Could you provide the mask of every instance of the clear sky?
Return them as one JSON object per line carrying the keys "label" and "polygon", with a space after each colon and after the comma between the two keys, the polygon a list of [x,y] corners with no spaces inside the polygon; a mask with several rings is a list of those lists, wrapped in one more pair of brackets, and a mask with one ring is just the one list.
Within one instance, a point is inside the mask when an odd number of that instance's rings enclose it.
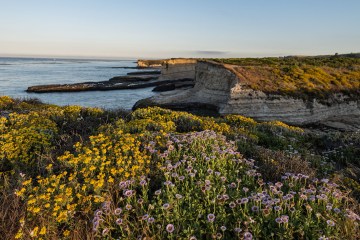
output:
{"label": "clear sky", "polygon": [[0,56],[59,56],[145,58],[176,57],[225,57],[306,55],[360,52],[360,0],[354,0],[177,0],[58,0],[0,0]]}

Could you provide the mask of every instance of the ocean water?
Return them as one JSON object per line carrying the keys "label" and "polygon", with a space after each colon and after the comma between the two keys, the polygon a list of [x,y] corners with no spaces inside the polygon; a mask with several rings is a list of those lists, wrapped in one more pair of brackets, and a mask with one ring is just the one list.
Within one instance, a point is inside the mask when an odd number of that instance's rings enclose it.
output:
{"label": "ocean water", "polygon": [[96,91],[64,93],[28,93],[24,90],[33,85],[54,84],[62,84],[93,81],[105,81],[115,76],[120,76],[125,75],[130,72],[141,71],[136,69],[126,69],[120,67],[136,67],[135,60],[93,60],[71,59],[27,58],[0,58],[0,96],[5,95],[16,98],[37,98],[46,103],[61,105],[78,105],[88,107],[100,107],[108,109],[115,109],[120,108],[127,109],[131,109],[135,102],[141,99],[155,95],[151,88],[128,90]]}

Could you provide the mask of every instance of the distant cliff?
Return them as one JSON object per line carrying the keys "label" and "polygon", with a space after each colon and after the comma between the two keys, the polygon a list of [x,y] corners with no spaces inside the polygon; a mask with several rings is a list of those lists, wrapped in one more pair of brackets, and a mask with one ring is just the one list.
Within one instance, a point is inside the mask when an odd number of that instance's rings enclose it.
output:
{"label": "distant cliff", "polygon": [[[304,96],[285,92],[281,93],[263,91],[261,89],[255,89],[250,81],[256,78],[252,75],[257,72],[255,65],[249,68],[219,63],[211,61],[204,61],[198,60],[195,66],[195,85],[193,89],[173,91],[160,94],[151,98],[139,101],[133,108],[157,105],[168,108],[186,110],[187,107],[191,108],[195,107],[216,109],[220,114],[238,114],[254,118],[261,121],[279,120],[287,123],[299,125],[313,123],[329,119],[340,116],[360,116],[360,101],[353,96],[358,96],[350,93],[346,95],[346,91],[335,92],[324,95],[320,93],[321,99],[316,98],[316,94],[311,96],[305,94]],[[259,74],[264,74],[263,65],[259,69]],[[272,68],[267,68],[267,72],[272,72]],[[348,88],[356,92],[359,89]],[[261,84],[261,76],[259,81]]]}
{"label": "distant cliff", "polygon": [[142,68],[157,67],[161,67],[164,60],[143,60],[141,59],[137,61],[137,63],[138,67]]}

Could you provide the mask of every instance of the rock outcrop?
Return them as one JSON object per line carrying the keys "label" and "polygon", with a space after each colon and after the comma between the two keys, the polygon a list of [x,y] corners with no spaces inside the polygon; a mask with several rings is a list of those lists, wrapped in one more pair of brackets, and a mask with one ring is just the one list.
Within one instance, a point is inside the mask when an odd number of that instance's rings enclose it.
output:
{"label": "rock outcrop", "polygon": [[174,79],[172,80],[181,79],[195,79],[195,69],[197,61],[197,59],[196,59],[174,58],[172,59],[164,60],[161,67],[161,74],[159,78],[161,80],[165,80]]}
{"label": "rock outcrop", "polygon": [[163,63],[166,60],[149,60],[141,59],[137,61],[137,67],[140,68],[157,68],[161,67]]}
{"label": "rock outcrop", "polygon": [[303,125],[323,121],[334,118],[336,116],[360,116],[360,102],[355,100],[349,99],[348,96],[341,94],[336,94],[327,102],[316,100],[318,99],[307,100],[276,94],[266,94],[261,91],[254,90],[242,81],[241,76],[230,66],[208,61],[198,61],[196,65],[195,85],[194,88],[182,91],[178,90],[170,92],[162,93],[153,97],[144,100],[140,100],[133,108],[149,106],[159,106],[176,109],[186,109],[186,106],[192,107],[197,106],[206,106],[210,108],[215,109],[221,114],[238,114],[250,117],[260,121],[266,121],[277,120],[296,125]]}

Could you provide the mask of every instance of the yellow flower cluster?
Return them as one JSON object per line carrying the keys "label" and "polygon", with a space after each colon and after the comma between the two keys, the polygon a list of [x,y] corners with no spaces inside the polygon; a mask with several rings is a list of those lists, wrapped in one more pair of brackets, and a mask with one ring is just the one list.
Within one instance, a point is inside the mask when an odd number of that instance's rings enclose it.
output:
{"label": "yellow flower cluster", "polygon": [[[32,218],[47,218],[47,222],[51,222],[61,224],[69,224],[76,213],[89,214],[102,202],[106,199],[111,198],[109,189],[116,189],[116,185],[119,181],[149,173],[150,155],[143,149],[140,139],[141,135],[124,134],[120,129],[110,135],[100,134],[90,137],[90,143],[86,145],[79,143],[75,145],[75,153],[66,152],[58,158],[59,162],[69,170],[67,171],[51,174],[46,177],[39,176],[34,180],[28,179],[23,181],[21,189],[15,193],[26,200],[28,216]],[[56,170],[51,164],[46,168],[50,172],[55,172]],[[20,232],[29,232],[31,228],[25,226]],[[56,231],[56,226],[48,226],[52,231]],[[32,230],[34,235],[37,231]]]}
{"label": "yellow flower cluster", "polygon": [[7,96],[0,96],[0,109],[5,108],[6,108],[10,105],[14,103],[14,100],[11,98]]}
{"label": "yellow flower cluster", "polygon": [[272,122],[267,122],[263,124],[274,127],[279,127],[283,129],[286,129],[287,130],[301,133],[305,131],[301,128],[293,126],[291,126],[279,121],[270,121]]}
{"label": "yellow flower cluster", "polygon": [[[214,118],[206,117],[200,117],[190,114],[186,112],[178,112],[160,108],[158,107],[151,107],[153,108],[139,109],[131,114],[132,120],[127,125],[132,127],[136,129],[136,131],[144,130],[153,131],[157,131],[162,130],[166,132],[187,132],[192,131],[213,130],[216,132],[227,134],[226,133],[230,132],[230,127],[225,123],[219,123],[214,120]],[[128,131],[132,132],[133,128]]]}
{"label": "yellow flower cluster", "polygon": [[8,119],[3,117],[0,120],[1,133],[0,144],[0,159],[5,159],[16,165],[20,162],[28,164],[36,160],[43,152],[50,151],[51,141],[57,133],[57,127],[55,123],[49,119],[42,117],[38,112],[31,112],[27,114],[23,114],[11,113]]}

